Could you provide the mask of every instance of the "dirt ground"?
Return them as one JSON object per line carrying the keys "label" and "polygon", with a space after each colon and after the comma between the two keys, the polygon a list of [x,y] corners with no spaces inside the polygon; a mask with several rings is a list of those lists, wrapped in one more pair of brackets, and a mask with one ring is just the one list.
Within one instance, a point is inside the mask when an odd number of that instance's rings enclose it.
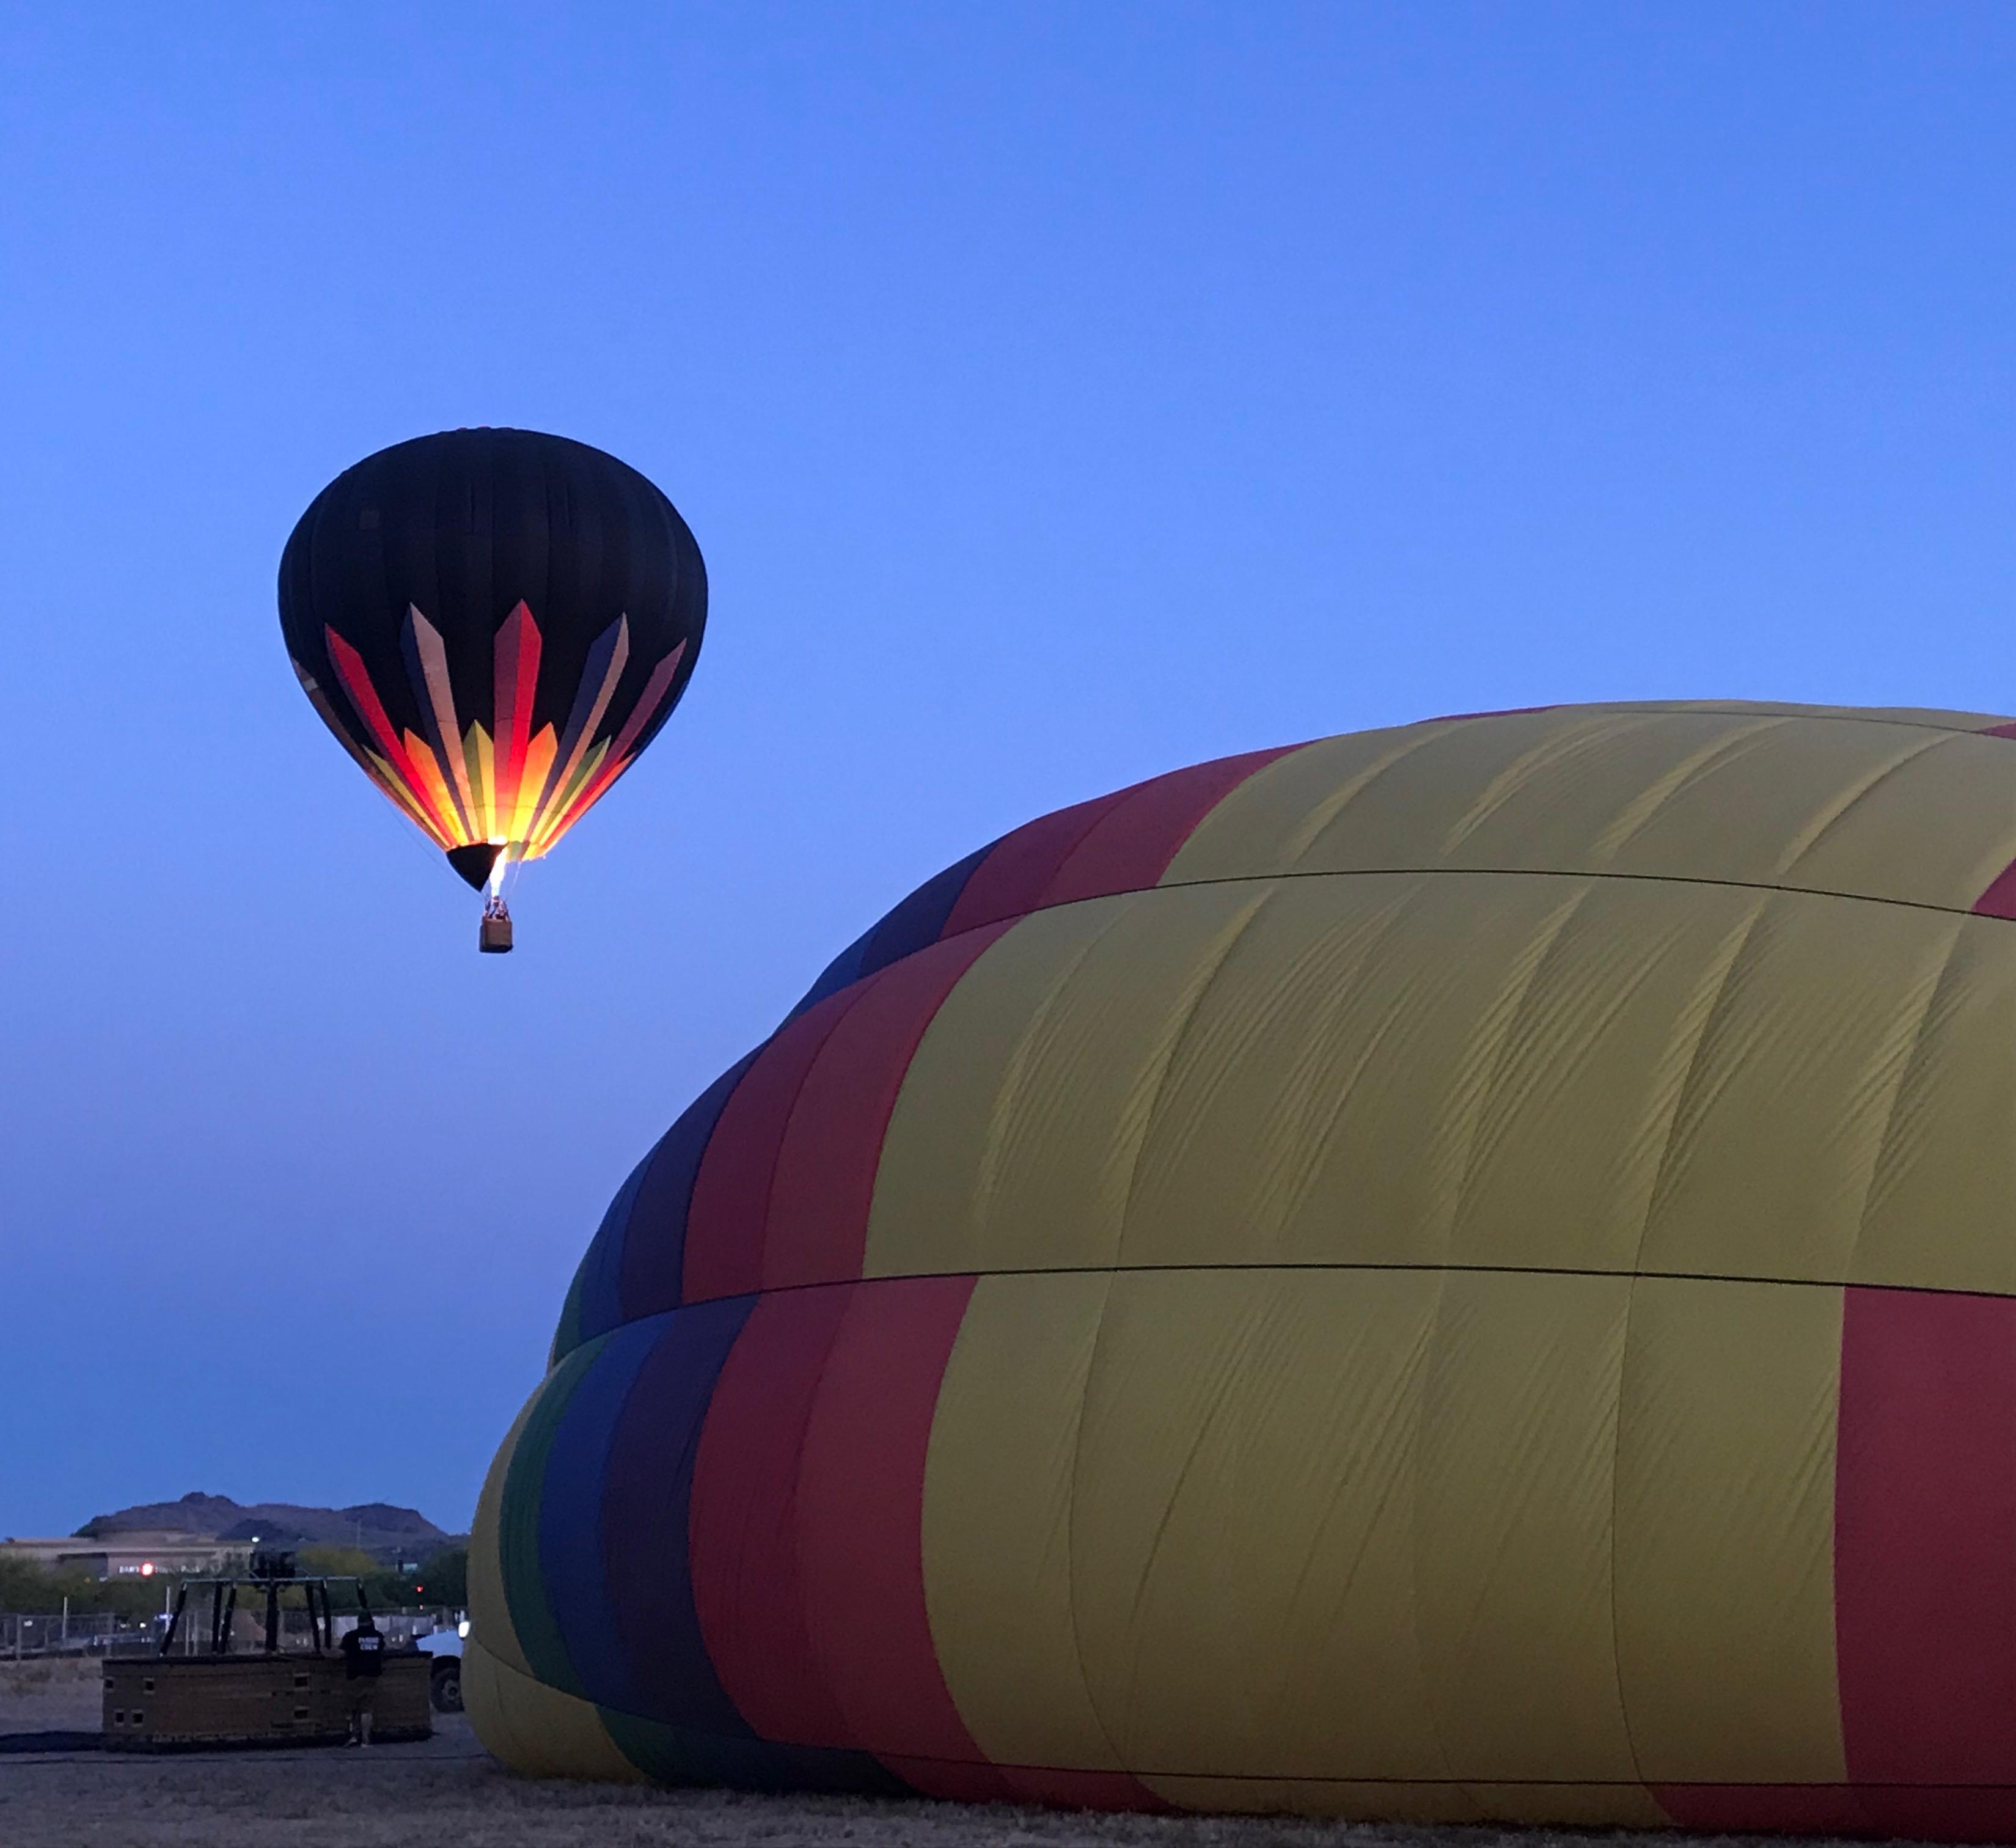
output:
{"label": "dirt ground", "polygon": [[[455,1717],[428,1746],[153,1758],[98,1754],[0,1760],[0,1841],[9,1848],[1539,1848],[1568,1840],[1535,1832],[1352,1828],[1287,1821],[1083,1816],[1008,1808],[834,1798],[767,1798],[517,1780],[507,1776],[477,1747],[465,1720]],[[1579,1835],[1575,1848],[1596,1848],[1605,1838]]]}
{"label": "dirt ground", "polygon": [[[1333,1825],[1284,1819],[1088,1816],[1015,1808],[838,1798],[777,1798],[520,1780],[506,1775],[482,1750],[463,1717],[437,1718],[435,1738],[412,1746],[146,1756],[93,1753],[0,1755],[0,1843],[5,1848],[1679,1848],[1701,1838],[1522,1831]],[[0,1663],[0,1733],[94,1728],[99,1691],[96,1664],[34,1677]]]}
{"label": "dirt ground", "polygon": [[49,1731],[95,1730],[102,1723],[102,1664],[88,1658],[50,1661],[0,1661],[0,1734]]}

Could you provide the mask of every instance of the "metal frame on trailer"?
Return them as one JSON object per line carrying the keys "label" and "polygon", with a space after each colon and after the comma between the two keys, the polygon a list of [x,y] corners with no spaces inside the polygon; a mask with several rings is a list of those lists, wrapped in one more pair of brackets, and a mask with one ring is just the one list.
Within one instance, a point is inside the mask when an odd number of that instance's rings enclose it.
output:
{"label": "metal frame on trailer", "polygon": [[161,1636],[158,1654],[168,1655],[180,1631],[190,1590],[207,1589],[222,1594],[211,1599],[207,1655],[230,1655],[240,1586],[263,1587],[266,1593],[264,1628],[264,1654],[280,1654],[280,1594],[286,1587],[297,1587],[304,1590],[314,1655],[321,1655],[334,1647],[333,1613],[328,1590],[332,1584],[354,1586],[358,1611],[367,1616],[371,1611],[362,1580],[352,1575],[319,1575],[298,1576],[255,1570],[250,1573],[183,1580],[178,1588],[169,1620]]}

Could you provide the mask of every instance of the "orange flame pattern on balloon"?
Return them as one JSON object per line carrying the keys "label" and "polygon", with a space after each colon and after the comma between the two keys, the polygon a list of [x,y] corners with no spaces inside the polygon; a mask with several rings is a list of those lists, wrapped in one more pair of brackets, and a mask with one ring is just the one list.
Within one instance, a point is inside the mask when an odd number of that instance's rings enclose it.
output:
{"label": "orange flame pattern on balloon", "polygon": [[324,629],[328,650],[344,697],[367,735],[357,737],[322,686],[296,661],[295,671],[319,715],[384,794],[444,850],[487,842],[508,845],[513,859],[537,859],[552,848],[622,773],[671,689],[687,646],[683,640],[655,665],[639,701],[613,737],[596,736],[630,658],[628,619],[620,617],[592,646],[563,730],[531,726],[543,649],[541,632],[528,606],[521,600],[499,629],[495,642],[493,711],[489,727],[458,715],[441,636],[417,608],[409,607],[401,639],[409,677],[429,735],[394,725],[358,651],[332,628]]}

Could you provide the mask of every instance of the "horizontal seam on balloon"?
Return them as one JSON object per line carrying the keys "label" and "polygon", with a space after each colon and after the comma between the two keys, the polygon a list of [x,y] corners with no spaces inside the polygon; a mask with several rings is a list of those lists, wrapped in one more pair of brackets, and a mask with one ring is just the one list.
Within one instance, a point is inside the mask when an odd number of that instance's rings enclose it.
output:
{"label": "horizontal seam on balloon", "polygon": [[1990,921],[2014,922],[1959,905],[1768,882],[1594,869],[1568,869],[1523,866],[1403,866],[1289,870],[1194,879],[1065,901],[1057,905],[1035,907],[1021,917],[1150,892],[1172,892],[1229,884],[1301,879],[1444,876],[1611,880],[1769,892],[1916,910],[1945,916],[1978,917]]}
{"label": "horizontal seam on balloon", "polygon": [[[1273,1271],[1298,1273],[1359,1271],[1432,1274],[1451,1273],[1712,1282],[1803,1288],[1856,1289],[1977,1298],[1996,1302],[2016,1299],[2016,1286],[2001,1290],[1957,1286],[1662,1270],[1598,1269],[1578,1266],[1380,1261],[1255,1261],[1108,1266],[1051,1266],[882,1273],[775,1285],[756,1292],[736,1292],[736,1295],[774,1295],[888,1282],[971,1277],[1159,1275]],[[733,1298],[699,1298],[635,1320],[647,1320],[704,1304]]]}
{"label": "horizontal seam on balloon", "polygon": [[[1186,880],[1106,893],[1047,905],[940,937],[831,992],[837,994],[938,943],[955,941],[975,930],[1005,924],[1010,928],[1026,918],[1115,898],[1243,884],[1300,879],[1449,876],[1501,877],[1625,881],[1733,891],[1769,892],[1913,910],[1941,916],[1981,918],[1988,922],[2016,922],[1969,907],[1822,888],[1690,876],[1605,870],[1504,866],[1399,866],[1264,872]],[[799,1012],[787,1015],[758,1046],[758,1052],[807,1009],[801,1002]]]}
{"label": "horizontal seam on balloon", "polygon": [[[1264,881],[1366,877],[1479,876],[1632,881],[1733,890],[1766,892],[1928,911],[1942,915],[1984,917],[1998,921],[2016,921],[1974,909],[1981,900],[1962,906],[1773,882],[1719,879],[1700,876],[1629,872],[1614,870],[1514,866],[1457,866],[1444,864],[1315,869],[1289,869],[1189,879],[1130,888],[1034,906],[1028,910],[988,921],[1011,926],[1024,918],[1112,898]],[[927,942],[854,981],[862,981],[932,946]],[[932,943],[952,941],[985,925],[970,925],[933,939]],[[798,1015],[789,1014],[769,1037],[773,1037]],[[801,1000],[799,1013],[815,1003]],[[877,926],[871,926],[858,942],[872,935]],[[841,992],[852,982],[830,992]]]}
{"label": "horizontal seam on balloon", "polygon": [[[1069,899],[963,929],[933,940],[933,943],[953,942],[975,930],[1005,924],[1011,927],[1027,918],[1116,898],[1240,884],[1303,879],[1410,877],[1500,877],[1623,881],[1744,892],[1762,892],[1914,910],[1942,916],[1976,917],[1993,923],[2016,922],[1966,906],[1821,888],[1691,876],[1603,870],[1509,866],[1397,866],[1264,872],[1186,880]],[[884,969],[934,946],[927,943],[855,981],[868,981]],[[759,1050],[799,1015],[792,1014],[759,1044]],[[851,982],[831,992],[844,992]]]}
{"label": "horizontal seam on balloon", "polygon": [[[2016,722],[2016,719],[1999,718],[1993,726],[1978,728],[1939,724],[1927,720],[1886,716],[1857,711],[1758,706],[1732,701],[1723,702],[1639,703],[1575,702],[1502,711],[1450,715],[1366,729],[1369,731],[1400,731],[1429,725],[1445,725],[1473,720],[1565,712],[1633,716],[1729,716],[1793,720],[1805,722],[1882,725],[1939,732],[1957,737],[1976,737],[2001,742],[2011,741],[1997,732],[1996,726]],[[1343,733],[1309,741],[1319,744],[1363,733]]]}

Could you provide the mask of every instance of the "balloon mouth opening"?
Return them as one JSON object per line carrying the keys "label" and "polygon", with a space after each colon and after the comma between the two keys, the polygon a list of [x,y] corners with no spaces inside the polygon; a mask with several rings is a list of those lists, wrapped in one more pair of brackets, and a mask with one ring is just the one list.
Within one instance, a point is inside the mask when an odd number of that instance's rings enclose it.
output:
{"label": "balloon mouth opening", "polygon": [[480,891],[494,881],[500,883],[508,858],[507,844],[499,841],[466,845],[446,850],[446,857],[452,870],[471,888]]}

